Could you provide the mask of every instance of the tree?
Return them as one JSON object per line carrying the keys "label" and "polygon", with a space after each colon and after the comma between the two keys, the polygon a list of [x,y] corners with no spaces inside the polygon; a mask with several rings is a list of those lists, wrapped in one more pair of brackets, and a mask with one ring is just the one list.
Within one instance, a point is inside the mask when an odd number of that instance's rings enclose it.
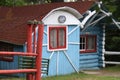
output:
{"label": "tree", "polygon": [[34,4],[43,3],[50,3],[59,2],[63,2],[65,0],[24,0],[28,3],[32,3]]}
{"label": "tree", "polygon": [[[112,30],[108,29],[106,31],[106,50],[119,51],[120,51],[120,45],[117,44],[120,44],[120,30],[118,29],[113,28]],[[119,20],[120,22],[120,4],[119,6],[120,2],[119,0],[101,0],[103,1],[103,5],[104,3],[105,5],[108,9],[108,10],[112,12],[112,14],[118,22]],[[108,27],[110,26],[109,24]]]}
{"label": "tree", "polygon": [[110,11],[112,12],[114,17],[120,21],[120,14],[119,16],[120,12],[120,4],[119,6],[120,2],[119,0],[102,0],[105,5],[109,10]]}
{"label": "tree", "polygon": [[24,0],[0,0],[0,6],[20,6],[25,5],[25,4]]}
{"label": "tree", "polygon": [[64,2],[64,0],[0,0],[0,6],[22,6],[28,4],[26,5],[34,4],[38,4],[51,3],[60,2]]}

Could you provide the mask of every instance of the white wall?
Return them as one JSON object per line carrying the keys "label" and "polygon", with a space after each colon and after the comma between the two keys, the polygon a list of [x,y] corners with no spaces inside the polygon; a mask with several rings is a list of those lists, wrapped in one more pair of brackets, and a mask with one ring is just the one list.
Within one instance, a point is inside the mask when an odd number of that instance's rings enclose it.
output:
{"label": "white wall", "polygon": [[[69,13],[65,11],[56,11],[52,13],[50,14],[52,15],[50,15],[45,19],[43,21],[45,25],[75,25],[80,24],[80,22],[76,17]],[[58,22],[58,18],[60,15],[64,15],[66,17],[66,21],[64,23],[60,23]]]}

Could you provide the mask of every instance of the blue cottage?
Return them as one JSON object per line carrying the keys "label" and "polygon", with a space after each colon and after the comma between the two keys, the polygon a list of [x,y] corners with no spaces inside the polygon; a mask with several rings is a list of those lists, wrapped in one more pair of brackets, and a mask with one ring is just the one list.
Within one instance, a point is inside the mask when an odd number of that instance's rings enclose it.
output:
{"label": "blue cottage", "polygon": [[42,20],[44,24],[44,31],[43,48],[43,57],[48,58],[50,59],[49,68],[49,75],[58,75],[67,74],[75,71],[79,72],[79,45],[80,37],[79,39],[80,29],[80,25],[79,18],[83,17],[82,16],[78,11],[72,8],[68,7],[60,7],[55,9],[54,9],[45,16]]}
{"label": "blue cottage", "polygon": [[[106,17],[108,17],[112,14],[109,12],[105,12],[105,10],[101,8],[102,4],[101,2],[98,2],[96,8],[97,6],[100,10],[100,12],[97,12],[97,10],[94,10],[90,9],[85,12],[81,16],[81,13],[77,10],[76,9],[71,7],[72,6],[65,6],[56,8],[51,10],[42,20],[44,27],[44,32],[43,37],[44,35],[43,42],[43,52],[42,57],[50,60],[49,65],[49,73],[48,73],[50,76],[55,75],[62,75],[71,73],[76,72],[78,73],[79,71],[84,70],[101,69],[99,68],[105,67],[104,59],[105,47],[105,24],[101,21]],[[115,21],[112,17],[113,22],[115,23],[118,28],[120,28],[118,24],[117,25]],[[104,16],[99,16],[102,15]]]}
{"label": "blue cottage", "polygon": [[[0,8],[0,10],[4,10],[5,14],[0,13],[2,18],[1,20],[0,18],[0,23],[3,23],[5,20],[5,23],[10,25],[9,22],[15,24],[10,27],[6,27],[8,26],[4,24],[0,24],[1,30],[5,31],[2,27],[6,28],[6,30],[10,30],[11,31],[1,32],[1,34],[5,35],[4,37],[0,37],[0,44],[3,44],[4,41],[6,45],[7,44],[4,48],[8,48],[8,45],[12,46],[12,52],[13,51],[18,51],[25,52],[26,50],[26,27],[22,25],[29,20],[36,19],[41,21],[42,20],[44,26],[43,43],[43,52],[42,57],[45,58],[49,59],[49,67],[48,76],[59,75],[69,74],[75,72],[79,73],[78,72],[82,70],[100,69],[100,68],[105,66],[104,62],[104,58],[105,46],[104,48],[105,42],[105,26],[101,20],[106,17],[112,15],[108,12],[106,12],[99,6],[103,5],[101,3],[97,3],[99,10],[100,8],[100,13],[95,10],[89,9],[91,5],[92,6],[93,2],[91,1],[87,1],[83,2],[61,3],[56,3],[40,5],[28,6],[20,7],[8,8],[4,7]],[[15,69],[19,67],[18,62],[19,64],[19,59],[17,56],[13,57],[12,56],[6,57],[0,57],[0,69]],[[118,24],[116,23],[119,29],[120,28]],[[15,19],[19,19],[19,21],[17,20]],[[113,22],[116,22],[113,20],[112,18]],[[17,11],[20,10],[21,12]],[[33,10],[33,12],[30,11]]]}
{"label": "blue cottage", "polygon": [[43,49],[43,58],[47,58],[50,59],[49,68],[49,75],[59,75],[66,74],[74,72],[78,72],[81,70],[96,69],[100,69],[100,67],[104,67],[103,61],[104,59],[102,58],[104,58],[102,54],[103,54],[104,46],[105,39],[103,39],[105,33],[104,29],[105,30],[103,25],[98,24],[94,26],[92,25],[88,27],[84,27],[85,23],[87,20],[86,18],[93,16],[95,13],[95,11],[88,13],[88,16],[83,16],[76,10],[70,7],[64,6],[66,7],[61,7],[54,9],[47,14],[42,20],[44,24],[44,30]]}

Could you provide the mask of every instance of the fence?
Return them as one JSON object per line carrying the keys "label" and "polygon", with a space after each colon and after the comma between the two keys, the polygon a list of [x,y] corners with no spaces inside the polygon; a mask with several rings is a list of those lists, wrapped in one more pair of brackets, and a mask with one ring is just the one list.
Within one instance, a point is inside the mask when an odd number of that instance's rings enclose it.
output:
{"label": "fence", "polygon": [[[26,53],[20,52],[7,52],[3,51],[5,52],[0,52],[0,56],[5,56],[3,55],[8,56],[14,56],[18,55],[16,56],[21,56],[27,59],[28,61],[28,58],[32,58],[35,57],[35,67],[31,67],[30,65],[28,66],[28,64],[24,65],[22,63],[22,67],[26,68],[24,69],[10,69],[0,70],[0,74],[7,74],[7,75],[11,74],[22,73],[26,73],[26,80],[41,80],[41,75],[40,77],[41,73],[41,71],[42,63],[41,65],[42,59],[42,46],[43,32],[43,28],[44,28],[42,24],[43,23],[37,22],[37,23],[36,25],[36,21],[30,21],[28,22],[27,35],[27,51]],[[33,52],[32,43],[32,37],[33,29],[35,25],[38,26],[38,34],[37,43],[37,47],[35,52]],[[36,35],[35,38],[37,37]],[[24,67],[26,67],[27,65],[27,68]]]}
{"label": "fence", "polygon": [[[116,56],[120,56],[120,52],[107,51],[106,50],[104,54],[106,55],[104,56],[113,56],[111,57]],[[107,60],[104,61],[106,65],[107,64],[118,64],[116,65],[120,64],[120,62],[118,61],[112,61],[112,58],[111,61],[105,61]]]}

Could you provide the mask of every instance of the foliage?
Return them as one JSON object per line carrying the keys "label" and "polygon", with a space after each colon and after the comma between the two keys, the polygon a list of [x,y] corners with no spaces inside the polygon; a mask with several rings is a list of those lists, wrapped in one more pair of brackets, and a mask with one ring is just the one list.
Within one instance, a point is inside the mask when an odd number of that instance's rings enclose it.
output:
{"label": "foliage", "polygon": [[[115,51],[120,51],[120,45],[117,44],[120,44],[120,30],[116,29],[111,29],[113,30],[107,30],[106,33],[106,50]],[[116,20],[117,21],[119,21],[120,23],[120,14],[119,16],[120,12],[120,4],[119,6],[120,2],[119,0],[101,0],[104,2],[102,3],[106,5],[103,6],[106,6],[109,11],[113,13],[112,14]],[[107,19],[107,21],[111,22],[110,19]],[[110,26],[109,24],[108,27]]]}
{"label": "foliage", "polygon": [[[106,50],[111,51],[120,51],[120,44],[119,46],[120,42],[120,30],[115,28],[111,28],[113,29],[106,29]],[[109,26],[108,25],[108,27],[109,27]],[[114,27],[115,27],[115,26],[114,25]]]}
{"label": "foliage", "polygon": [[63,2],[63,0],[0,0],[0,6],[22,6],[28,4],[26,5],[35,4],[39,4],[50,3],[59,2]]}
{"label": "foliage", "polygon": [[40,4],[46,3],[50,3],[59,2],[63,2],[65,0],[25,0],[28,4],[32,2],[34,4],[35,4],[42,3]]}
{"label": "foliage", "polygon": [[120,12],[120,4],[119,6],[120,2],[119,0],[102,0],[105,5],[106,6],[108,10],[112,12],[114,17],[120,21],[120,14],[119,16]]}
{"label": "foliage", "polygon": [[23,0],[0,0],[0,6],[20,6],[25,5],[25,1]]}

